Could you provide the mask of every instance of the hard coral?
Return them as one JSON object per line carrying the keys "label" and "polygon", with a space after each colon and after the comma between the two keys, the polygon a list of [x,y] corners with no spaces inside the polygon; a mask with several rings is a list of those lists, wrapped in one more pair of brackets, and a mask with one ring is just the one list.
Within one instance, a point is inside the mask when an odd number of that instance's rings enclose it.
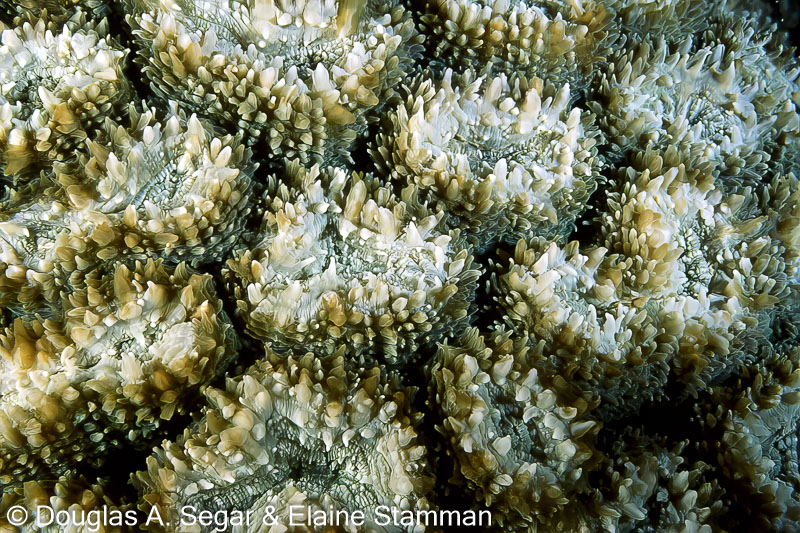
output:
{"label": "hard coral", "polygon": [[93,271],[66,300],[61,320],[25,320],[19,317],[0,337],[0,448],[2,455],[0,472],[11,486],[31,478],[45,479],[72,472],[78,459],[97,466],[103,463],[108,449],[120,445],[120,441],[146,439],[164,421],[186,410],[185,400],[221,372],[234,355],[236,336],[213,292],[213,284],[209,276],[190,273],[184,263],[172,270],[151,261],[131,269],[119,264],[111,272]]}
{"label": "hard coral", "polygon": [[569,105],[569,86],[555,87],[538,79],[475,76],[473,70],[457,77],[448,69],[439,87],[431,80],[422,81],[395,112],[390,112],[386,133],[379,136],[371,153],[382,172],[389,178],[419,191],[423,198],[442,203],[450,226],[461,228],[484,248],[499,238],[514,241],[521,235],[531,234],[553,236],[571,232],[573,221],[597,186],[600,163],[596,156],[597,131],[591,128],[592,117]]}
{"label": "hard coral", "polygon": [[[212,406],[205,409],[203,419],[175,442],[165,442],[148,461],[148,470],[137,474],[135,481],[151,506],[157,506],[161,515],[177,521],[176,511],[185,505],[204,510],[253,511],[252,524],[232,527],[231,531],[268,531],[271,527],[299,526],[297,517],[290,517],[290,507],[302,508],[302,523],[307,525],[313,512],[365,511],[365,526],[375,531],[396,530],[382,527],[373,511],[380,505],[426,510],[430,505],[426,497],[432,486],[426,449],[418,443],[417,428],[422,416],[410,412],[411,390],[400,387],[396,379],[377,366],[352,366],[340,353],[321,358],[309,353],[281,357],[268,350],[266,357],[238,378],[228,380],[225,390],[208,389],[206,395]],[[310,531],[324,531],[320,526],[306,528]]]}
{"label": "hard coral", "polygon": [[[80,513],[107,505],[161,514],[163,530],[358,530],[360,525],[330,523],[330,511],[365,514],[368,528],[391,531],[440,530],[473,512],[492,514],[492,528],[500,531],[629,532],[793,531],[800,527],[800,474],[797,457],[800,257],[800,62],[783,29],[794,23],[785,2],[686,0],[62,0],[0,2],[0,194],[0,515],[20,504],[32,517],[21,529],[36,530],[37,504]],[[183,506],[218,520],[178,524]],[[404,513],[401,522],[379,518],[378,505]],[[211,404],[203,409],[194,400],[203,393]],[[290,523],[297,505],[304,525]],[[135,470],[132,487],[118,481]]]}
{"label": "hard coral", "polygon": [[3,267],[0,273],[0,301],[20,312],[52,313],[65,293],[65,285],[71,278],[84,276],[99,264],[162,258],[174,263],[184,260],[195,266],[220,260],[232,248],[250,208],[251,177],[256,167],[250,160],[251,152],[231,135],[216,136],[212,128],[193,115],[188,119],[174,107],[166,120],[158,120],[155,109],[140,112],[132,105],[128,108],[129,126],[120,125],[107,118],[101,130],[70,163],[54,163],[48,190],[35,201],[13,201],[0,217],[0,248],[3,254]]}
{"label": "hard coral", "polygon": [[54,162],[72,158],[77,146],[95,134],[108,116],[116,115],[130,96],[130,86],[122,71],[127,53],[110,35],[107,22],[87,21],[82,12],[78,12],[54,31],[48,28],[43,19],[27,21],[14,28],[2,27],[0,54],[0,163],[6,176],[16,176],[46,168]]}
{"label": "hard coral", "polygon": [[218,5],[206,2],[129,0],[131,14],[127,16],[140,47],[138,60],[157,94],[166,99],[173,99],[229,127],[247,131],[252,143],[262,143],[275,158],[300,158],[304,163],[325,156],[328,160],[349,159],[346,152],[351,141],[365,129],[365,113],[379,109],[419,53],[419,40],[408,12],[396,1],[372,0],[361,2],[313,0],[306,2],[251,0],[243,3],[225,1]]}
{"label": "hard coral", "polygon": [[250,249],[238,253],[228,262],[226,272],[249,333],[259,339],[274,342],[276,349],[290,348],[311,350],[319,354],[331,354],[345,346],[350,357],[375,357],[393,365],[405,364],[423,346],[430,346],[450,332],[464,329],[478,271],[472,267],[473,256],[453,236],[438,229],[439,219],[432,214],[415,220],[402,202],[375,178],[333,167],[321,171],[317,166],[307,169],[294,162],[290,164],[283,183],[271,178],[271,189],[264,201],[264,215],[257,243]]}

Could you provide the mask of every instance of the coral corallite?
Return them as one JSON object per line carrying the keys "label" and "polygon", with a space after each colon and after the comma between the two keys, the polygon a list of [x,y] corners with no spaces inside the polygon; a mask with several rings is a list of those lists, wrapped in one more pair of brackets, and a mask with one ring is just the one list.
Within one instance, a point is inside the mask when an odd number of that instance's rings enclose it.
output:
{"label": "coral corallite", "polygon": [[568,533],[800,531],[800,66],[791,29],[799,22],[786,1],[687,0],[0,0],[0,531],[47,532],[436,532],[462,529]]}

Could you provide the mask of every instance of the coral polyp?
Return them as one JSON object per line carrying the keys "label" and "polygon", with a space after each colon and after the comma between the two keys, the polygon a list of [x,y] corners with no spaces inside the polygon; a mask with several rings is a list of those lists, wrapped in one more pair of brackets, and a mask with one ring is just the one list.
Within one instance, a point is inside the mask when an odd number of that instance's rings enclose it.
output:
{"label": "coral polyp", "polygon": [[256,166],[250,160],[250,151],[236,138],[229,135],[216,137],[213,130],[193,115],[188,119],[173,108],[167,120],[159,120],[155,110],[138,111],[132,104],[126,111],[131,125],[116,124],[108,118],[100,131],[71,162],[55,162],[51,172],[44,174],[48,188],[35,202],[16,197],[0,217],[0,246],[5,267],[0,275],[0,301],[22,313],[51,312],[62,298],[71,292],[64,287],[70,278],[83,277],[99,265],[162,258],[174,263],[184,260],[193,265],[218,261],[230,251],[248,213],[252,174]]}
{"label": "coral polyp", "polygon": [[499,72],[544,78],[549,81],[561,84],[569,82],[582,86],[588,83],[593,59],[602,54],[606,14],[590,5],[564,13],[549,6],[520,1],[420,0],[418,4],[420,25],[426,37],[425,45],[431,56],[425,58],[435,68],[449,67],[461,71],[468,69],[481,69],[489,65]]}
{"label": "coral polyp", "polygon": [[108,272],[94,271],[66,299],[61,319],[29,320],[19,318],[0,336],[1,376],[0,419],[3,425],[0,447],[2,451],[2,476],[12,478],[11,486],[33,475],[42,479],[73,472],[75,467],[67,458],[77,454],[83,462],[102,464],[104,451],[122,439],[134,442],[152,433],[160,423],[185,410],[182,399],[215,377],[232,358],[236,344],[235,332],[221,309],[221,303],[212,297],[210,276],[190,273],[183,263],[172,271],[150,260],[131,269],[119,264]]}
{"label": "coral polyp", "polygon": [[420,50],[413,21],[401,4],[392,1],[342,2],[271,2],[159,2],[140,0],[131,2],[128,20],[140,45],[139,61],[155,92],[163,98],[178,100],[194,111],[203,112],[220,123],[247,132],[252,143],[262,142],[272,158],[300,158],[304,163],[325,155],[328,160],[349,159],[347,152],[350,142],[365,129],[365,113],[377,111],[402,79]]}
{"label": "coral polyp", "polygon": [[155,531],[174,532],[381,531],[626,532],[794,531],[800,529],[800,66],[791,29],[799,24],[787,1],[630,0],[0,0],[0,531]]}
{"label": "coral polyp", "polygon": [[107,22],[87,21],[83,13],[78,13],[54,31],[42,20],[26,21],[16,28],[2,27],[0,54],[0,161],[5,175],[12,176],[33,172],[73,156],[76,147],[94,134],[108,116],[115,116],[130,96],[129,84],[122,71],[127,53],[109,34]]}
{"label": "coral polyp", "polygon": [[258,244],[229,260],[227,267],[239,313],[243,315],[249,333],[260,340],[273,341],[276,349],[292,347],[329,355],[344,346],[351,357],[373,356],[393,365],[406,363],[423,345],[431,346],[450,332],[464,328],[479,271],[472,268],[473,258],[454,236],[439,229],[440,221],[434,214],[416,220],[407,212],[409,208],[374,178],[332,167],[322,172],[317,166],[307,169],[294,162],[289,165],[283,184],[271,179],[274,191],[266,197]]}
{"label": "coral polyp", "polygon": [[591,489],[580,482],[581,470],[590,468],[595,451],[591,440],[598,427],[597,422],[583,417],[592,404],[581,396],[572,396],[539,374],[531,362],[537,355],[529,351],[524,339],[511,339],[511,333],[498,329],[487,340],[472,327],[452,346],[442,345],[430,366],[432,395],[441,411],[442,426],[438,428],[455,457],[457,477],[464,477],[476,500],[494,508],[499,525],[513,527],[550,519],[573,522],[572,527],[581,527],[580,513],[567,520],[568,504],[576,498],[574,493]]}
{"label": "coral polyp", "polygon": [[387,177],[417,189],[425,200],[444,203],[449,225],[463,228],[485,248],[499,238],[512,241],[522,234],[553,235],[571,232],[574,218],[596,187],[601,162],[595,157],[596,131],[591,128],[592,115],[582,116],[579,108],[569,108],[570,90],[568,84],[557,88],[538,79],[476,76],[472,70],[460,77],[447,70],[438,89],[431,80],[424,80],[397,110],[388,114],[391,125],[370,153]]}
{"label": "coral polyp", "polygon": [[[274,515],[273,528],[298,524],[291,507],[306,507],[302,520],[315,511],[365,510],[365,526],[376,531],[386,531],[372,510],[380,506],[427,510],[430,505],[426,497],[432,486],[426,449],[418,443],[417,427],[422,416],[408,412],[413,391],[399,387],[397,381],[376,366],[352,366],[338,353],[321,359],[310,354],[280,357],[268,351],[266,358],[235,380],[229,380],[225,390],[209,389],[206,393],[213,407],[206,410],[194,434],[188,431],[175,443],[167,442],[149,459],[147,471],[138,473],[136,481],[148,501],[173,521],[177,519],[176,510],[185,505],[201,509],[253,512],[253,523],[263,524],[265,516]],[[232,531],[250,531],[245,525]]]}

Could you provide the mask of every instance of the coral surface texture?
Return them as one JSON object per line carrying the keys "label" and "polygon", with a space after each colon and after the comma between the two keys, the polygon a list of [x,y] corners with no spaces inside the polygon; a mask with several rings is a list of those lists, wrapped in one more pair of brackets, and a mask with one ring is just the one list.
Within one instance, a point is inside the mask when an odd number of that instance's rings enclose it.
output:
{"label": "coral surface texture", "polygon": [[0,0],[0,533],[174,533],[386,532],[687,533],[800,532],[800,101],[799,12],[791,0]]}

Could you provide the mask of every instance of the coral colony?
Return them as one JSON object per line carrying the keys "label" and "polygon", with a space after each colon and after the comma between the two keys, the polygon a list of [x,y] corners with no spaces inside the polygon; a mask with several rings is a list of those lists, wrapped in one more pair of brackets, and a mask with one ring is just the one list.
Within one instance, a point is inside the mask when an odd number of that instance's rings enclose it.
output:
{"label": "coral colony", "polygon": [[786,31],[799,21],[788,2],[718,0],[0,0],[0,531],[326,532],[339,531],[432,532],[472,527],[477,531],[710,533],[720,531],[797,531],[800,527],[800,63]]}

